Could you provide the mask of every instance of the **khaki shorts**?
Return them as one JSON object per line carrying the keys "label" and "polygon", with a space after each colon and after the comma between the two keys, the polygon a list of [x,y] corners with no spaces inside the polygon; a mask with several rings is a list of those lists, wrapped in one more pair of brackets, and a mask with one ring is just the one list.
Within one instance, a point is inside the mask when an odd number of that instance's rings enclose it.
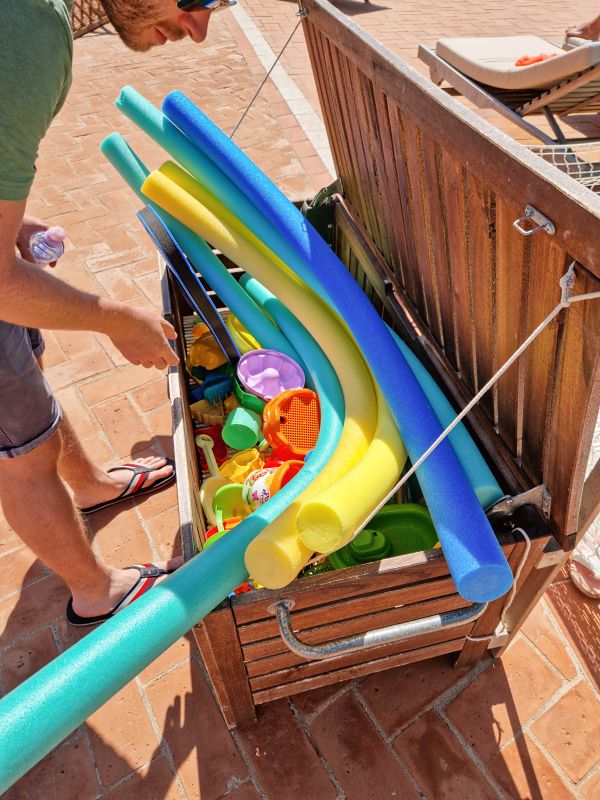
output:
{"label": "khaki shorts", "polygon": [[61,410],[36,360],[44,351],[45,345],[41,331],[0,321],[0,458],[13,458],[28,453],[47,439],[55,432],[61,421]]}

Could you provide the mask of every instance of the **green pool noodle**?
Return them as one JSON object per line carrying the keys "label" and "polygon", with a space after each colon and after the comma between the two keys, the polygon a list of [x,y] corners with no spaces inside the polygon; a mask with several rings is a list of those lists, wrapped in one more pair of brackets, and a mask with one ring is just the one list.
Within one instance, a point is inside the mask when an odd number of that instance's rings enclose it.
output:
{"label": "green pool noodle", "polygon": [[[166,580],[91,633],[0,700],[0,795],[95,711],[247,579],[244,556],[248,544],[293,501],[324,467],[335,450],[341,434],[344,415],[344,401],[339,382],[330,363],[313,338],[303,329],[302,340],[293,344],[302,355],[319,394],[323,422],[317,445],[309,463],[281,490],[235,528],[235,536],[226,536],[191,560]],[[123,166],[131,179],[141,176],[143,164],[128,147],[129,154]],[[249,325],[244,323],[258,340],[262,336]]]}
{"label": "green pool noodle", "polygon": [[179,245],[217,294],[243,324],[262,343],[265,348],[278,350],[288,355],[306,369],[298,352],[241,288],[236,280],[227,270],[204,240],[166,212],[151,202],[141,194],[141,186],[149,173],[148,169],[132,150],[120,134],[112,133],[100,144],[100,150],[132,190],[157,213]]}

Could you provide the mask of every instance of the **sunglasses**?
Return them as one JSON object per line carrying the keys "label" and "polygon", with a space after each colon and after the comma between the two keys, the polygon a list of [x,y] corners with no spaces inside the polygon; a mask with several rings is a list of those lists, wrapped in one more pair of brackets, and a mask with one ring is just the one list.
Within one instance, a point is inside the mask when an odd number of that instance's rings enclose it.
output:
{"label": "sunglasses", "polygon": [[177,6],[181,11],[188,12],[192,12],[204,9],[211,10],[214,12],[230,7],[236,4],[238,0],[178,0]]}

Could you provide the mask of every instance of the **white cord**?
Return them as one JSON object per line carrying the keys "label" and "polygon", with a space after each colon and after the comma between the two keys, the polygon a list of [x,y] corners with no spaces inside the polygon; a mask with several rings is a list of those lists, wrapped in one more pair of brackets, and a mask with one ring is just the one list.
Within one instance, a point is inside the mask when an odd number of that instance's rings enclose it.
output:
{"label": "white cord", "polygon": [[467,635],[466,638],[471,641],[489,641],[497,635],[504,633],[510,633],[505,623],[505,617],[513,601],[516,594],[517,586],[521,573],[528,558],[531,548],[531,541],[529,536],[522,527],[513,528],[513,532],[520,532],[523,536],[526,542],[525,551],[522,558],[519,563],[514,576],[512,588],[500,616],[500,630],[488,635],[480,636],[473,636]]}
{"label": "white cord", "polygon": [[451,432],[458,424],[520,356],[563,308],[567,308],[572,302],[600,298],[600,292],[590,293],[574,296],[572,294],[575,278],[575,262],[573,262],[567,271],[561,278],[559,282],[561,289],[561,299],[559,303],[535,329],[520,346],[490,379],[437,438],[410,469],[396,484],[381,501],[358,526],[354,535],[361,531],[389,500],[410,478],[436,448]]}

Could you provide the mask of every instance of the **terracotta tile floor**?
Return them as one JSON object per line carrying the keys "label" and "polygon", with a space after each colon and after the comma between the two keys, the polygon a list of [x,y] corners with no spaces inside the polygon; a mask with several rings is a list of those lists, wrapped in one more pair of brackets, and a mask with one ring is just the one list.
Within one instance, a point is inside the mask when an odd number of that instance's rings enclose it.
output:
{"label": "terracotta tile floor", "polygon": [[[5,795],[9,800],[91,800],[95,798],[274,800],[320,800],[385,798],[585,798],[600,798],[599,604],[582,599],[562,572],[501,661],[485,661],[472,670],[453,671],[445,657],[272,703],[259,709],[259,724],[249,731],[228,733],[215,703],[193,640],[186,636],[165,652]],[[98,153],[98,143],[113,129],[122,131],[149,165],[159,164],[160,154],[111,105],[121,86],[130,82],[157,104],[169,89],[182,87],[226,130],[233,129],[265,70],[234,14],[221,14],[212,22],[209,41],[201,50],[187,41],[141,57],[127,52],[108,28],[86,36],[75,44],[75,79],[69,101],[43,143],[30,211],[67,228],[70,247],[56,270],[69,281],[91,291],[150,306],[159,304],[155,256],[134,215],[139,205]],[[128,365],[105,338],[91,334],[48,333],[47,375],[83,441],[98,462],[108,465],[127,453],[171,452],[170,422],[164,375]],[[66,592],[0,518],[0,690],[6,693],[80,637],[63,619]],[[463,5],[437,0],[428,4],[391,0],[386,6],[339,0],[339,7],[421,71],[415,55],[418,42],[433,43],[438,35],[531,32],[556,40],[573,17],[572,8],[554,0]],[[284,99],[285,83],[268,82],[236,136],[238,143],[292,197],[306,197],[329,181],[327,169],[304,129]],[[112,564],[178,553],[176,494],[174,488],[96,515],[89,528],[95,550]],[[294,24],[295,4],[276,0],[248,0],[243,8],[269,48],[278,53]],[[282,67],[315,111],[319,106],[300,31],[282,58]],[[581,20],[597,11],[595,2],[578,3],[575,16]],[[502,128],[522,139],[524,134],[501,121]]]}

